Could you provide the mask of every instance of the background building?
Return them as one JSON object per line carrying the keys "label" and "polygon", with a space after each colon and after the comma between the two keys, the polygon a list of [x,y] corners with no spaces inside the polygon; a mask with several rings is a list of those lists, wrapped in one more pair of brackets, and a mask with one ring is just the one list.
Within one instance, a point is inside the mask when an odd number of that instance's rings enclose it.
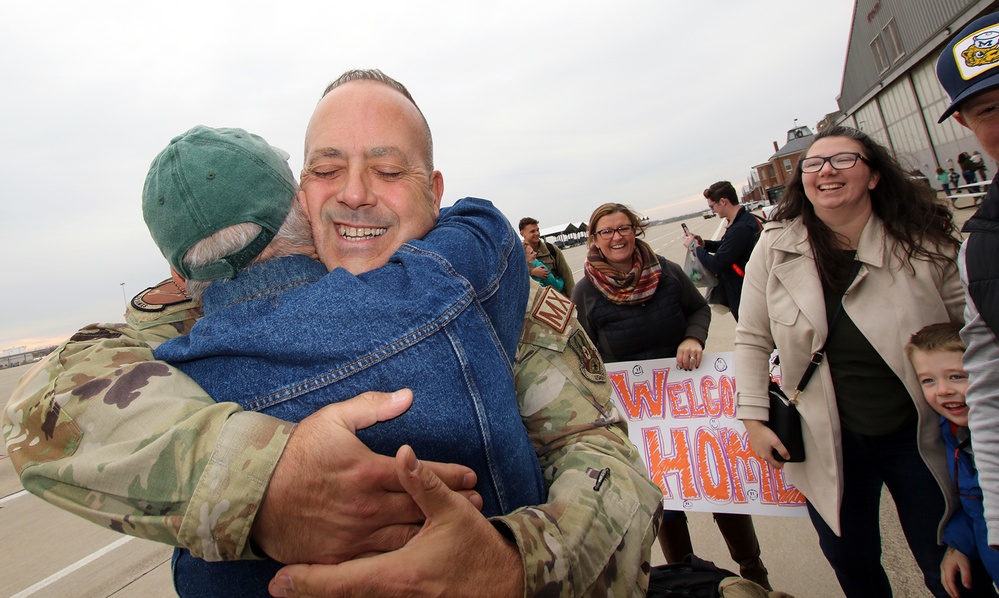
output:
{"label": "background building", "polygon": [[755,167],[765,200],[771,203],[776,203],[779,199],[799,160],[810,145],[813,134],[807,126],[793,128],[787,132],[787,140],[783,146],[778,146],[777,141],[773,142],[775,153],[769,158],[768,162]]}
{"label": "background building", "polygon": [[[990,180],[996,174],[998,165],[987,154],[971,132],[951,118],[938,125],[937,121],[949,104],[949,98],[936,77],[936,62],[950,38],[970,22],[982,15],[999,10],[999,1],[989,0],[858,0],[855,5],[838,104],[839,111],[826,115],[818,125],[819,132],[837,123],[860,129],[891,150],[903,167],[910,171],[918,170],[928,178],[934,188],[939,188],[934,176],[937,168],[960,170],[956,161],[959,153],[979,151],[985,160]],[[773,203],[778,199],[798,160],[811,142],[812,133],[805,126],[788,130],[787,143],[781,148],[774,142],[774,153],[767,162],[754,167],[762,194]]]}
{"label": "background building", "polygon": [[905,168],[920,170],[932,179],[937,167],[956,166],[957,154],[977,150],[986,158],[990,178],[996,173],[996,163],[988,157],[971,132],[950,118],[940,125],[936,121],[949,104],[948,96],[937,80],[935,69],[936,61],[950,38],[972,20],[999,7],[999,2],[959,0],[857,0],[850,35],[840,96],[836,98],[841,112],[839,122],[862,130],[892,150]]}

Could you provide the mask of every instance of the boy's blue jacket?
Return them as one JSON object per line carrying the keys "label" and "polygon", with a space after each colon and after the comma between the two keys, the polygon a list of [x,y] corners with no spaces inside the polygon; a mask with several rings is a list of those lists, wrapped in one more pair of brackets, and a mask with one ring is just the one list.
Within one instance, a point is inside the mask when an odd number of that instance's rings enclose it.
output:
{"label": "boy's blue jacket", "polygon": [[[999,552],[990,548],[988,544],[982,494],[972,453],[965,449],[959,449],[960,442],[953,432],[950,421],[941,415],[940,426],[948,457],[948,467],[952,478],[958,481],[959,504],[946,525],[943,539],[944,543],[956,549],[971,559],[980,559],[994,581],[999,581]],[[959,430],[969,431],[966,427]]]}

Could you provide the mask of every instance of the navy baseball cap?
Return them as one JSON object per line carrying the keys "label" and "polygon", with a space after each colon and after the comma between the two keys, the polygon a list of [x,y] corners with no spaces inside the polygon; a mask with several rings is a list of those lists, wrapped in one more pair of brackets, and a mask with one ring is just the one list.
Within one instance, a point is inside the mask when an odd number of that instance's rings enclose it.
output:
{"label": "navy baseball cap", "polygon": [[961,106],[962,102],[979,93],[999,86],[999,43],[999,12],[985,15],[975,20],[962,29],[947,45],[937,62],[937,77],[951,99],[951,104],[938,120],[940,124]]}

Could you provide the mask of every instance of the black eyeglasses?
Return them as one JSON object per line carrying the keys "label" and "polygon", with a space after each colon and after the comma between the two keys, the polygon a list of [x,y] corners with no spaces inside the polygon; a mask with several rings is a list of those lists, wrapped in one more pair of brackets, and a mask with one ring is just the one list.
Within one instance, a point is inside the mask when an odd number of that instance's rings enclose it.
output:
{"label": "black eyeglasses", "polygon": [[603,229],[595,232],[603,239],[608,239],[612,238],[613,234],[616,233],[623,237],[627,237],[633,234],[635,227],[632,225],[625,225],[614,229]]}
{"label": "black eyeglasses", "polygon": [[845,170],[853,168],[859,160],[870,166],[871,162],[859,153],[855,152],[842,152],[829,157],[817,156],[805,158],[800,162],[800,168],[803,173],[814,173],[820,171],[827,161],[835,170]]}

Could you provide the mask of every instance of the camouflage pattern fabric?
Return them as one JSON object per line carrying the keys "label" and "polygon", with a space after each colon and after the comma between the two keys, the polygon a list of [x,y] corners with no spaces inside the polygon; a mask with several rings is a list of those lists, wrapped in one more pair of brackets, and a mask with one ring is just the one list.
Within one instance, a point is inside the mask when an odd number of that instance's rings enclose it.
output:
{"label": "camouflage pattern fabric", "polygon": [[[84,328],[23,376],[3,413],[3,432],[9,455],[26,489],[50,503],[106,527],[128,534],[186,548],[205,560],[255,558],[248,539],[252,521],[293,425],[261,414],[241,411],[234,403],[216,403],[187,376],[152,357],[151,346],[189,331],[201,310],[188,301],[153,309],[134,301],[126,314],[129,324],[95,324]],[[638,452],[628,439],[625,421],[612,409],[605,371],[591,343],[571,317],[572,305],[564,296],[533,284],[515,369],[520,410],[550,487],[548,503],[492,520],[516,542],[524,562],[526,595],[567,596],[644,595],[648,583],[650,551],[661,515],[661,491],[649,480]]]}
{"label": "camouflage pattern fabric", "polygon": [[8,453],[25,489],[52,504],[105,527],[134,536],[185,547],[206,560],[254,558],[248,542],[250,527],[267,483],[294,426],[262,414],[241,411],[234,403],[216,403],[183,373],[153,359],[151,346],[188,332],[202,311],[190,301],[152,306],[140,300],[156,293],[157,287],[138,295],[126,314],[130,324],[95,324],[86,326],[22,376],[3,413],[2,428]]}
{"label": "camouflage pattern fabric", "polygon": [[571,316],[574,304],[558,292],[534,283],[515,365],[516,387],[522,418],[532,440],[550,490],[545,505],[523,508],[492,521],[506,526],[515,538],[525,564],[525,585],[529,595],[558,596],[645,596],[651,567],[650,553],[662,514],[662,491],[649,479],[640,454],[628,438],[626,423],[612,406],[606,372],[593,344]]}

